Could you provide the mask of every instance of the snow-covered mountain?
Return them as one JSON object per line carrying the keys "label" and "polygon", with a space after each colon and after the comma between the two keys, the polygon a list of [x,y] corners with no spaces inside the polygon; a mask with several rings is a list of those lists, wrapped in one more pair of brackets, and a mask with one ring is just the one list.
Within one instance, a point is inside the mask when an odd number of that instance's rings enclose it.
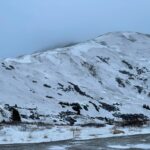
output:
{"label": "snow-covered mountain", "polygon": [[67,47],[44,51],[45,52],[37,52],[33,54],[11,59],[10,58],[1,60],[0,71],[0,99],[1,121],[5,120],[6,121],[10,120],[11,116],[11,108],[18,110],[22,121],[33,122],[41,122],[57,124],[74,124],[92,123],[94,122],[99,123],[111,120],[117,120],[119,114],[142,114],[150,118],[150,58],[150,35],[128,32],[116,32],[102,35],[93,40]]}

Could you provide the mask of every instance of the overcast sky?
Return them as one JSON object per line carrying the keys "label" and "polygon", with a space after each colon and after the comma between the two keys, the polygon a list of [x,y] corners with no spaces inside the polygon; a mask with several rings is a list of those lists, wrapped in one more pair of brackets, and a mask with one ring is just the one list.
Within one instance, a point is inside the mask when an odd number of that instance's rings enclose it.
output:
{"label": "overcast sky", "polygon": [[120,31],[135,31],[147,33],[150,33],[150,0],[0,0],[0,58],[8,57],[12,57],[33,52],[39,50],[51,47],[65,43],[75,42],[82,41],[93,38],[99,35],[107,32]]}

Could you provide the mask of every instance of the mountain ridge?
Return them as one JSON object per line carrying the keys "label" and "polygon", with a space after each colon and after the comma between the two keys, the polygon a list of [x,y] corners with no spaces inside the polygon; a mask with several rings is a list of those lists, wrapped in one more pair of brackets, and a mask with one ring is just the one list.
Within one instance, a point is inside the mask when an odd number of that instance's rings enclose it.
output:
{"label": "mountain ridge", "polygon": [[8,58],[1,61],[0,72],[0,81],[2,86],[0,88],[0,100],[1,110],[6,111],[6,115],[1,114],[1,121],[5,120],[6,121],[10,120],[11,116],[11,112],[9,110],[9,106],[17,109],[23,122],[42,122],[54,124],[82,124],[94,122],[99,123],[105,123],[109,120],[118,120],[118,114],[142,114],[150,118],[149,110],[144,108],[143,105],[149,106],[150,92],[149,82],[150,70],[149,60],[150,54],[150,37],[145,34],[141,34],[133,32],[116,32],[114,33],[109,33],[83,43],[79,43],[70,47],[59,48],[42,52],[37,52],[30,55],[22,56],[18,58]]}

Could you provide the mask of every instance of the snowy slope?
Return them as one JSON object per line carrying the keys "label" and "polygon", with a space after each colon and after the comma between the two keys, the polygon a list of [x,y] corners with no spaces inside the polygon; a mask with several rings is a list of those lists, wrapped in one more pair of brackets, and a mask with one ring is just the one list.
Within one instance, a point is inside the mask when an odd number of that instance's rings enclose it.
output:
{"label": "snowy slope", "polygon": [[94,122],[100,123],[105,121],[107,119],[117,119],[114,114],[143,114],[146,116],[150,117],[150,110],[143,108],[144,104],[148,106],[150,105],[150,59],[150,36],[145,34],[128,32],[121,33],[120,31],[115,33],[110,33],[100,36],[95,39],[69,47],[60,48],[52,50],[48,50],[43,52],[38,52],[31,55],[28,55],[17,58],[1,60],[0,71],[0,104],[3,111],[6,111],[5,115],[1,114],[1,120],[7,120],[11,116],[7,106],[13,106],[18,110],[21,116],[22,121],[35,122],[37,121],[42,122],[60,124],[66,124],[70,123],[70,119],[76,120],[75,124],[80,124]]}

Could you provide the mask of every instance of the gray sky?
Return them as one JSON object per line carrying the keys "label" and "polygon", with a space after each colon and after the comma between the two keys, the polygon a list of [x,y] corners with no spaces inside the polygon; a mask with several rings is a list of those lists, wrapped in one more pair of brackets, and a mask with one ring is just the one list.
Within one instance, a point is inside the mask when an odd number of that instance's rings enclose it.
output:
{"label": "gray sky", "polygon": [[120,31],[135,31],[147,33],[150,33],[150,0],[0,0],[0,58],[8,57],[12,57],[24,54],[31,53],[35,51],[44,49],[65,43],[75,42],[82,41],[93,38],[99,35],[107,32]]}

